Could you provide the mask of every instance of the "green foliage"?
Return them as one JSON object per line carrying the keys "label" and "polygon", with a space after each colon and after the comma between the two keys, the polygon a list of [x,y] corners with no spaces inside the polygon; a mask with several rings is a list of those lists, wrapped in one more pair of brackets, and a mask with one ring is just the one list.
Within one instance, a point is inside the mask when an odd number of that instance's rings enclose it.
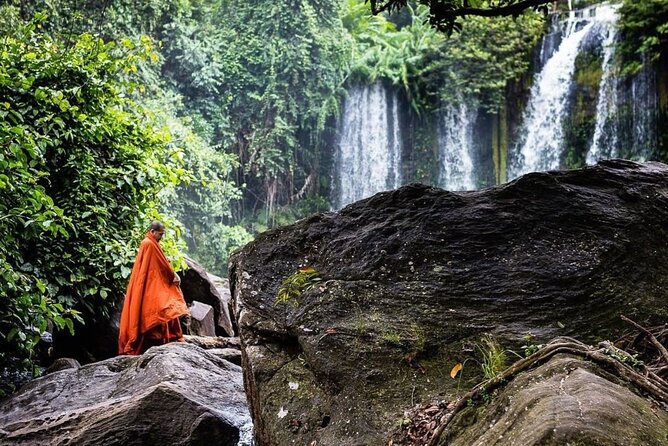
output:
{"label": "green foliage", "polygon": [[508,82],[519,78],[529,68],[529,55],[542,35],[545,24],[543,16],[534,12],[528,12],[516,18],[506,17],[492,19],[480,17],[469,18],[463,30],[448,37],[438,31],[429,24],[429,9],[421,5],[414,9],[408,5],[409,25],[398,28],[383,15],[369,16],[367,12],[368,6],[361,0],[348,0],[343,22],[355,42],[350,76],[367,82],[385,78],[394,84],[403,86],[413,108],[417,111],[437,107],[443,102],[460,101],[464,98],[474,98],[480,105],[493,111],[505,100],[505,89]]}
{"label": "green foliage", "polygon": [[[415,1],[403,0],[369,0],[371,9],[375,14],[385,11],[397,11],[407,7],[411,4],[418,3],[428,10],[431,25],[449,34],[454,30],[461,31],[464,25],[460,19],[464,17],[479,16],[491,17],[518,16],[528,9],[544,12],[548,10],[547,3],[557,3],[550,0],[541,0],[530,2],[523,0],[498,0],[494,1],[484,0],[419,0]],[[466,26],[470,23],[467,19]]]}
{"label": "green foliage", "polygon": [[165,213],[175,218],[183,229],[183,237],[186,243],[188,254],[212,272],[219,275],[226,275],[228,257],[231,252],[249,242],[253,238],[243,227],[228,224],[231,219],[231,203],[241,197],[241,192],[231,177],[233,170],[239,165],[235,157],[206,144],[205,140],[193,131],[191,125],[192,120],[188,117],[180,118],[176,116],[180,105],[180,98],[176,95],[163,93],[165,96],[146,101],[146,106],[155,111],[155,119],[163,125],[169,128],[172,137],[168,147],[183,147],[183,165],[187,174],[181,178],[182,182],[174,187],[165,188],[160,193],[160,200]]}
{"label": "green foliage", "polygon": [[[347,84],[382,81],[401,87],[412,108],[419,113],[451,101],[471,100],[493,111],[502,101],[506,85],[527,69],[529,53],[543,29],[543,18],[534,12],[514,18],[471,18],[462,32],[449,38],[430,26],[429,10],[426,6],[406,7],[400,15],[371,15],[364,0],[314,2],[310,0],[267,2],[251,1],[189,0],[169,3],[153,0],[138,4],[121,0],[103,2],[64,0],[39,0],[31,4],[56,11],[48,26],[53,31],[91,30],[110,37],[138,42],[142,34],[148,34],[160,45],[154,56],[158,63],[137,65],[137,73],[155,97],[174,98],[170,121],[189,128],[199,139],[184,143],[186,164],[212,167],[204,169],[212,182],[221,181],[241,187],[242,200],[234,187],[226,187],[211,219],[203,223],[200,214],[212,205],[213,189],[198,190],[203,182],[194,179],[172,198],[193,200],[198,194],[205,202],[197,210],[168,208],[184,226],[191,256],[213,258],[215,271],[223,270],[224,256],[215,257],[213,245],[200,254],[208,229],[218,225],[232,226],[243,221],[248,230],[261,230],[289,222],[302,216],[300,201],[327,196],[328,156],[326,150]],[[201,152],[206,148],[225,157],[225,161]],[[218,173],[212,171],[221,161],[224,165]],[[423,170],[419,176],[431,175]]]}
{"label": "green foliage", "polygon": [[374,82],[379,79],[385,79],[396,85],[403,87],[414,110],[421,111],[425,100],[421,97],[420,78],[426,62],[425,55],[434,47],[443,44],[445,37],[428,24],[428,10],[423,7],[416,9],[408,7],[410,25],[399,28],[382,15],[372,16],[368,15],[368,5],[361,0],[348,0],[346,9],[342,18],[343,23],[354,41],[350,72],[350,79],[363,82]]}
{"label": "green foliage", "polygon": [[619,12],[620,16],[619,25],[623,38],[620,43],[620,48],[624,63],[623,70],[625,74],[635,74],[639,72],[645,62],[654,62],[668,50],[668,0],[646,0],[640,1],[624,0]]}
{"label": "green foliage", "polygon": [[527,357],[535,353],[539,350],[545,346],[542,344],[534,344],[535,336],[531,332],[523,336],[524,343],[521,347],[526,358]]}
{"label": "green foliage", "polygon": [[262,205],[270,216],[282,205],[293,203],[295,197],[305,186],[309,192],[317,192],[319,181],[308,181],[321,162],[324,140],[321,136],[329,119],[338,113],[346,60],[345,39],[336,14],[337,2],[304,1],[288,2],[283,0],[267,6],[265,2],[250,1],[234,2],[220,10],[218,17],[229,35],[225,40],[226,46],[222,56],[225,61],[226,91],[230,99],[224,106],[230,121],[230,130],[235,133],[233,148],[243,166],[243,180],[253,191],[262,191],[262,198],[246,200],[253,213]]}
{"label": "green foliage", "polygon": [[311,267],[304,267],[289,276],[284,280],[279,288],[277,295],[275,299],[275,304],[280,305],[287,305],[289,304],[296,307],[300,304],[298,299],[301,294],[313,288],[316,284],[322,280],[318,271]]}
{"label": "green foliage", "polygon": [[454,34],[441,45],[430,50],[424,57],[429,61],[421,75],[425,84],[426,96],[444,102],[459,102],[463,99],[473,99],[483,108],[494,111],[505,101],[506,86],[511,81],[517,80],[528,70],[531,52],[539,40],[544,30],[545,23],[543,15],[532,12],[528,12],[516,18],[505,17],[492,19],[481,17],[471,17],[461,32]]}
{"label": "green foliage", "polygon": [[229,81],[222,71],[225,60],[221,59],[231,35],[219,27],[215,17],[222,5],[216,1],[192,1],[168,3],[156,0],[135,4],[121,0],[108,2],[103,5],[67,0],[39,0],[36,7],[48,7],[55,12],[49,19],[49,28],[56,32],[71,30],[92,30],[133,45],[147,40],[144,34],[148,34],[160,44],[151,55],[152,64],[138,65],[136,75],[146,87],[146,94],[136,99],[146,108],[153,111],[152,118],[160,125],[168,129],[171,136],[168,146],[170,151],[182,150],[185,170],[181,176],[182,184],[174,188],[168,188],[160,192],[161,208],[177,222],[183,233],[189,255],[217,274],[226,274],[227,260],[229,252],[248,242],[252,238],[244,229],[232,223],[231,207],[242,195],[232,174],[240,167],[236,157],[224,150],[234,144],[234,130],[228,127],[229,120],[221,114],[221,107],[231,96],[221,95],[222,89]]}
{"label": "green foliage", "polygon": [[107,318],[124,290],[138,242],[149,218],[157,218],[157,192],[167,184],[176,184],[181,173],[179,151],[166,151],[167,133],[152,126],[148,117],[129,97],[138,85],[118,78],[131,76],[139,64],[151,57],[151,44],[146,39],[140,47],[103,41],[87,33],[73,38],[66,44],[40,31],[45,15],[38,14],[35,20],[25,25],[15,22],[0,38],[0,231],[3,235],[0,245],[0,362],[4,367],[29,359],[36,342],[50,320],[56,327],[73,330],[75,319],[92,323]]}
{"label": "green foliage", "polygon": [[[60,16],[50,22],[56,30],[81,29],[100,31],[112,37],[128,36],[134,41],[146,33],[160,43],[159,60],[161,64],[155,68],[138,67],[142,79],[159,95],[165,91],[183,98],[177,112],[208,146],[215,147],[216,152],[236,155],[240,164],[233,169],[237,185],[244,185],[244,200],[237,204],[233,217],[237,222],[264,209],[269,227],[276,224],[272,215],[284,206],[290,206],[303,197],[325,193],[321,181],[313,180],[320,167],[325,139],[322,134],[333,132],[327,126],[338,113],[348,61],[350,39],[346,35],[338,17],[339,1],[285,0],[271,3],[252,1],[189,0],[169,3],[153,0],[140,4],[119,0],[102,3],[67,0],[38,0],[38,4],[48,5]],[[178,217],[185,223],[186,215]]]}
{"label": "green foliage", "polygon": [[484,335],[479,343],[475,345],[482,357],[480,365],[485,379],[491,379],[495,377],[505,369],[507,361],[507,357],[506,352],[491,335]]}

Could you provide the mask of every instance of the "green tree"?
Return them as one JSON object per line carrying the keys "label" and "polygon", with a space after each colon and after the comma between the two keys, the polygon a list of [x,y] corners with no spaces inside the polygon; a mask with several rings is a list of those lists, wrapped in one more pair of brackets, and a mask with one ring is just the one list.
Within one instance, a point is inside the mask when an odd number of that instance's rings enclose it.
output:
{"label": "green tree", "polygon": [[[168,149],[169,133],[153,125],[149,116],[130,99],[138,85],[118,79],[130,77],[152,53],[151,41],[145,39],[139,48],[128,41],[118,44],[83,34],[64,43],[43,32],[44,14],[25,25],[18,23],[13,8],[2,7],[3,33],[0,38],[0,244],[0,362],[3,367],[29,363],[34,346],[50,320],[59,328],[73,330],[75,319],[94,324],[108,318],[123,292],[139,239],[149,219],[157,218],[158,192],[166,186],[177,183],[183,172],[178,149]],[[173,245],[167,247],[168,252],[175,253]]]}
{"label": "green tree", "polygon": [[625,0],[619,10],[620,18],[619,27],[623,35],[620,45],[624,63],[624,73],[629,74],[637,74],[641,69],[644,63],[656,62],[662,55],[668,54],[668,0],[651,0],[637,1]]}
{"label": "green tree", "polygon": [[463,98],[472,99],[482,107],[494,112],[506,99],[506,87],[510,81],[518,80],[529,69],[530,55],[544,32],[545,22],[543,15],[532,12],[528,12],[516,18],[500,17],[492,19],[484,17],[469,17],[467,24],[461,31],[426,51],[424,57],[429,60],[420,76],[427,92],[425,96],[437,99],[441,102],[459,101]]}

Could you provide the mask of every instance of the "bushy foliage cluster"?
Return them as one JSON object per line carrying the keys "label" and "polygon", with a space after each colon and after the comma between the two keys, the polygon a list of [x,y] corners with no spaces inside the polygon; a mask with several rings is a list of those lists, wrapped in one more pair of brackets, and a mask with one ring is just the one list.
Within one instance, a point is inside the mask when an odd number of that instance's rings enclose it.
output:
{"label": "bushy foliage cluster", "polygon": [[262,210],[271,218],[282,206],[294,203],[299,197],[327,190],[327,186],[319,183],[327,177],[316,177],[320,174],[327,122],[338,113],[347,62],[346,43],[338,15],[338,2],[303,0],[295,2],[282,0],[277,2],[247,1],[228,2],[220,8],[217,17],[221,30],[218,39],[224,46],[218,54],[221,60],[221,87],[223,91],[220,116],[226,116],[217,132],[221,137],[227,134],[235,135],[227,149],[238,155],[241,166],[238,177],[247,185],[248,192],[239,216],[255,215]]}
{"label": "bushy foliage cluster", "polygon": [[231,215],[233,204],[242,197],[239,185],[243,183],[237,156],[232,152],[236,131],[231,129],[225,109],[231,96],[225,91],[235,69],[224,54],[232,34],[230,29],[220,25],[222,2],[215,0],[168,2],[157,0],[142,2],[119,0],[106,2],[59,0],[36,0],[24,13],[28,15],[45,8],[51,11],[45,26],[53,34],[93,32],[112,40],[127,40],[138,43],[148,38],[155,42],[154,63],[138,65],[136,76],[146,93],[136,100],[152,112],[153,119],[169,129],[172,137],[168,144],[170,150],[181,148],[188,178],[178,186],[161,191],[161,209],[178,221],[187,249],[187,253],[216,274],[224,274],[227,269],[227,260],[230,252],[248,242],[253,237]]}
{"label": "bushy foliage cluster", "polygon": [[178,147],[184,147],[183,158],[184,168],[189,172],[189,177],[177,186],[163,189],[160,194],[160,202],[167,213],[179,219],[180,225],[183,229],[182,236],[187,245],[187,252],[212,272],[219,275],[226,275],[228,255],[235,249],[249,242],[252,238],[251,234],[240,225],[232,225],[228,223],[231,219],[231,202],[241,198],[241,191],[230,178],[233,170],[239,166],[236,157],[209,145],[188,126],[189,118],[176,118],[176,108],[180,107],[175,96],[147,100],[147,105],[156,111],[156,120],[169,128],[172,137],[169,144]]}
{"label": "bushy foliage cluster", "polygon": [[668,0],[645,0],[641,1],[625,0],[619,10],[620,16],[619,26],[623,36],[620,47],[624,61],[624,73],[629,74],[637,74],[645,63],[655,62],[662,55],[668,54]]}
{"label": "bushy foliage cluster", "polygon": [[122,294],[140,238],[149,219],[159,217],[157,195],[164,187],[177,184],[184,173],[178,151],[168,148],[168,133],[154,126],[148,116],[129,97],[136,85],[119,78],[130,76],[153,52],[149,41],[139,48],[127,41],[120,45],[84,34],[65,41],[55,39],[41,30],[42,14],[26,25],[7,19],[13,14],[11,8],[2,8],[4,21],[0,45],[0,365],[4,367],[29,360],[33,348],[50,321],[60,328],[73,328],[75,318],[92,324],[107,318]]}
{"label": "bushy foliage cluster", "polygon": [[545,31],[545,20],[543,15],[529,10],[517,18],[509,17],[486,18],[482,17],[472,17],[468,19],[464,28],[427,52],[425,58],[429,60],[422,75],[427,89],[436,93],[441,102],[459,101],[463,98],[474,99],[482,107],[494,112],[506,101],[506,87],[509,82],[518,80],[528,71],[532,52]]}
{"label": "bushy foliage cluster", "polygon": [[403,14],[408,16],[408,25],[397,27],[393,22],[393,17],[388,18],[381,15],[369,16],[366,3],[359,0],[348,0],[346,13],[343,17],[344,24],[356,42],[352,68],[352,75],[366,81],[374,81],[379,78],[386,79],[394,84],[403,86],[413,108],[418,112],[428,108],[437,108],[444,104],[468,100],[493,111],[505,100],[505,89],[508,83],[521,77],[528,69],[530,62],[530,54],[544,32],[545,24],[544,16],[531,10],[516,18],[510,17],[493,18],[473,17],[469,18],[462,30],[449,36],[435,30],[429,23],[429,10],[426,6],[406,7]]}

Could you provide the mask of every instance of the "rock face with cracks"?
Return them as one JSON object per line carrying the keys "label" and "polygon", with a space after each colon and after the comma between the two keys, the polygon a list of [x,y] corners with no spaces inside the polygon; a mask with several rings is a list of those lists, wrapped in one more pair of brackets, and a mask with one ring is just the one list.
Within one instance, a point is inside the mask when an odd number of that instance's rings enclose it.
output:
{"label": "rock face with cracks", "polygon": [[[232,257],[230,279],[241,338],[245,380],[259,446],[302,444],[342,446],[386,444],[406,408],[421,402],[452,397],[458,384],[448,376],[452,366],[472,355],[483,332],[493,334],[504,347],[517,346],[530,334],[536,343],[557,336],[573,336],[585,341],[611,337],[621,326],[620,312],[643,322],[665,320],[668,283],[668,165],[608,160],[582,170],[529,174],[501,187],[476,192],[456,193],[414,184],[352,204],[337,213],[327,213],[263,234]],[[306,265],[315,269],[320,279],[294,294],[296,304],[276,304],[275,299],[282,282]],[[461,388],[476,381],[474,361],[467,362]]]}
{"label": "rock face with cracks", "polygon": [[137,445],[205,445],[214,444],[223,446],[250,445],[252,427],[242,385],[241,369],[210,351],[186,343],[173,343],[150,349],[142,356],[121,356],[100,362],[58,371],[32,381],[15,394],[0,404],[0,445]]}
{"label": "rock face with cracks", "polygon": [[439,441],[438,446],[556,446],[567,445],[631,446],[640,445],[668,446],[668,412],[647,400],[633,393],[613,376],[589,362],[564,355],[556,355],[547,363],[516,378],[496,395],[488,406],[471,407],[458,414],[449,425]]}

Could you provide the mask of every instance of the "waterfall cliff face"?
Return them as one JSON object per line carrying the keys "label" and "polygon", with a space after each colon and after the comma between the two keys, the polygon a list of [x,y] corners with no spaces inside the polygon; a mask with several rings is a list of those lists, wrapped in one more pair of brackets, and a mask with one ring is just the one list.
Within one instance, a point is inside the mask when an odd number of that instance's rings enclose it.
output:
{"label": "waterfall cliff face", "polygon": [[630,86],[622,90],[620,101],[626,109],[631,109],[632,113],[621,116],[622,121],[620,126],[624,126],[628,129],[625,135],[632,152],[624,155],[643,161],[647,159],[657,146],[657,138],[658,134],[657,121],[659,107],[656,84],[656,74],[647,62],[641,71],[631,79]]}
{"label": "waterfall cliff face", "polygon": [[340,208],[355,201],[368,197],[378,192],[398,187],[401,182],[400,168],[402,147],[397,93],[388,91],[382,84],[378,83],[371,86],[357,86],[351,87],[345,100],[339,130],[339,134],[335,162],[334,187],[334,206]]}
{"label": "waterfall cliff face", "polygon": [[[617,27],[619,5],[605,3],[571,13],[568,19],[560,22],[553,22],[551,30],[542,41],[538,61],[539,71],[536,75],[517,138],[510,155],[508,178],[513,179],[527,172],[550,170],[569,167],[567,150],[576,151],[581,149],[566,146],[564,139],[564,127],[566,118],[578,115],[589,108],[594,117],[582,156],[582,162],[593,164],[602,159],[621,157],[642,160],[647,159],[657,145],[657,131],[656,127],[658,106],[654,70],[647,64],[640,74],[625,80],[619,72],[620,61],[616,54],[616,44],[620,37]],[[576,59],[586,53],[597,54],[600,60],[600,80],[594,90],[595,109],[593,104],[572,104]],[[584,127],[574,132],[585,132],[588,128]]]}
{"label": "waterfall cliff face", "polygon": [[458,104],[448,105],[443,112],[438,128],[439,162],[440,169],[439,178],[439,186],[445,189],[453,191],[474,190],[476,186],[474,175],[475,171],[473,154],[474,150],[473,145],[474,127],[477,115],[477,110],[468,106],[462,101]]}
{"label": "waterfall cliff face", "polygon": [[615,67],[615,45],[618,35],[616,25],[618,18],[617,7],[608,6],[600,9],[599,19],[596,28],[597,33],[602,36],[603,55],[602,66],[602,75],[598,91],[598,100],[596,110],[596,123],[592,143],[586,158],[587,164],[595,164],[599,159],[616,157],[619,155],[618,148],[618,126],[617,119],[619,83],[619,75]]}
{"label": "waterfall cliff face", "polygon": [[594,24],[588,23],[571,12],[570,18],[562,25],[564,37],[558,47],[547,61],[535,79],[530,95],[529,103],[523,117],[523,123],[513,160],[509,168],[509,179],[515,178],[530,171],[553,170],[559,167],[563,138],[563,117],[568,105],[568,98],[580,44]]}
{"label": "waterfall cliff face", "polygon": [[531,172],[579,167],[616,157],[643,161],[655,157],[660,143],[658,124],[660,117],[656,68],[649,63],[635,76],[623,76],[620,71],[622,61],[615,50],[623,37],[618,30],[619,4],[602,3],[572,12],[565,18],[556,14],[551,17],[550,28],[534,52],[534,74],[527,100],[520,86],[497,114],[477,107],[475,97],[460,98],[441,106],[439,111],[414,120],[405,108],[400,107],[397,93],[380,84],[350,87],[339,124],[339,135],[334,159],[333,206],[339,208],[380,191],[398,187],[404,181],[422,181],[453,191],[472,190]]}

